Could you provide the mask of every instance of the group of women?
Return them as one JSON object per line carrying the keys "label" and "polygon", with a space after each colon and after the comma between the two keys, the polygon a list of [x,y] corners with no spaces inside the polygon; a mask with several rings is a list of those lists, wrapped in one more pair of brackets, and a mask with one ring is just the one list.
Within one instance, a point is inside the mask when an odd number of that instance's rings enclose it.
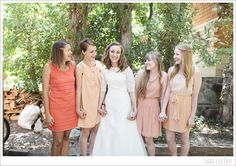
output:
{"label": "group of women", "polygon": [[107,46],[100,62],[96,60],[96,44],[90,39],[86,38],[79,43],[80,48],[83,59],[79,64],[74,63],[70,44],[64,41],[60,40],[54,43],[52,48],[50,61],[44,66],[43,75],[43,100],[46,113],[46,121],[50,130],[52,130],[53,138],[51,150],[51,155],[55,156],[68,155],[69,139],[69,135],[72,128],[81,128],[79,140],[80,154],[84,156],[88,155],[99,156],[154,156],[156,153],[153,139],[162,135],[162,127],[165,128],[166,139],[171,155],[177,155],[176,142],[175,137],[176,133],[180,133],[181,143],[181,155],[186,156],[189,151],[189,133],[190,129],[194,124],[194,119],[197,107],[198,94],[201,86],[201,76],[199,72],[194,69],[192,62],[192,51],[189,45],[181,43],[175,47],[174,54],[174,65],[165,73],[162,68],[162,62],[160,53],[154,51],[148,52],[145,56],[144,68],[138,71],[135,78],[131,69],[128,65],[127,60],[124,54],[124,49],[120,43],[114,42]]}

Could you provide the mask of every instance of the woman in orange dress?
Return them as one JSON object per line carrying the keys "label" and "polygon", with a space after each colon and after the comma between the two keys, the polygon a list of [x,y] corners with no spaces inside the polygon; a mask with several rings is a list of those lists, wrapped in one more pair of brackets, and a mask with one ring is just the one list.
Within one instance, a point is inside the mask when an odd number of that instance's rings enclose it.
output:
{"label": "woman in orange dress", "polygon": [[155,156],[155,145],[153,141],[154,136],[156,138],[162,135],[161,130],[162,128],[160,120],[159,122],[160,104],[165,92],[167,81],[167,75],[162,69],[162,63],[160,53],[152,51],[146,54],[145,59],[146,59],[145,64],[145,70],[142,69],[138,72],[136,80],[136,92],[138,101],[137,102],[137,111],[138,109],[137,118],[137,124],[139,133],[145,138],[146,146],[147,144],[147,149],[149,156]]}
{"label": "woman in orange dress", "polygon": [[60,40],[53,44],[51,54],[51,58],[50,62],[45,65],[43,71],[42,81],[43,99],[44,106],[46,114],[46,121],[50,130],[52,130],[53,138],[51,149],[51,156],[64,156],[68,154],[69,142],[69,136],[71,129],[77,127],[78,119],[75,107],[76,106],[75,97],[75,62],[72,61],[72,54],[70,45],[64,41]]}
{"label": "woman in orange dress", "polygon": [[[95,60],[96,54],[96,47],[94,42],[90,39],[85,39],[80,42],[81,53],[83,56],[83,60],[77,65],[76,70],[76,80],[77,90],[76,94],[77,94],[76,100],[77,104],[77,111],[79,118],[78,127],[82,128],[79,140],[80,148],[82,156],[86,156],[87,152],[87,141],[90,134],[89,152],[92,152],[94,141],[96,134],[98,125],[100,121],[100,116],[98,112],[98,106],[100,91],[100,81],[102,66],[101,62]],[[90,132],[91,129],[91,134]]]}
{"label": "woman in orange dress", "polygon": [[190,46],[181,42],[180,44],[175,47],[174,54],[175,65],[168,70],[168,83],[163,103],[163,107],[161,109],[160,120],[164,122],[163,126],[166,130],[166,140],[170,151],[172,156],[177,156],[177,151],[175,137],[175,133],[180,133],[181,139],[181,156],[185,156],[188,155],[189,149],[189,133],[190,129],[194,124],[195,112],[196,114],[198,96],[200,89],[202,81],[201,75],[198,71],[194,70],[192,63],[192,51]]}

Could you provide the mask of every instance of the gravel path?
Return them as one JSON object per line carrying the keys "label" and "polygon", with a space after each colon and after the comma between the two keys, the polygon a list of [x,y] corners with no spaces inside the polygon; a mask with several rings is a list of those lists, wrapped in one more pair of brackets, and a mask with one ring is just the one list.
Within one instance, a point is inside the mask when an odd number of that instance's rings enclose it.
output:
{"label": "gravel path", "polygon": [[[21,128],[17,123],[17,121],[11,121],[10,123],[11,133],[8,139],[5,143],[4,146],[4,150],[5,152],[10,151],[19,151],[27,153],[27,151],[29,155],[36,156],[50,156],[50,152],[52,139],[52,135],[50,130],[46,128],[45,127],[41,133],[37,133],[34,131]],[[79,155],[78,136],[79,130],[75,129],[76,132],[77,130],[77,136],[75,136],[71,137],[70,142],[69,155]]]}
{"label": "gravel path", "polygon": [[[50,153],[52,137],[51,131],[46,128],[40,133],[37,133],[32,130],[30,130],[24,129],[19,126],[18,127],[17,121],[10,121],[11,134],[7,141],[5,142],[4,147],[4,155],[10,155],[6,152],[12,151],[21,152],[25,152],[21,155],[40,156],[50,156]],[[206,130],[200,133],[198,132],[193,132],[190,136],[190,143],[191,145],[204,146],[233,146],[233,130],[227,131],[230,129],[224,129],[226,130],[220,133],[222,134],[216,133],[219,131],[214,130],[204,129]],[[80,151],[79,149],[78,142],[79,129],[74,129],[73,134],[71,134],[70,141],[69,156],[78,156]],[[18,153],[16,154],[20,156],[21,154]]]}

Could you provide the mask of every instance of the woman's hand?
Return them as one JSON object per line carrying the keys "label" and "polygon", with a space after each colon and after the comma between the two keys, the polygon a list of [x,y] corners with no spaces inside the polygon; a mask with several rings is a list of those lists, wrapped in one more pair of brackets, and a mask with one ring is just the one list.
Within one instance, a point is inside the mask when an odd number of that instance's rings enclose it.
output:
{"label": "woman's hand", "polygon": [[194,122],[194,117],[190,117],[188,121],[188,127],[191,128],[193,127],[195,123]]}
{"label": "woman's hand", "polygon": [[107,113],[105,105],[102,105],[102,107],[98,109],[99,114],[103,117],[105,117]]}
{"label": "woman's hand", "polygon": [[161,122],[165,122],[168,118],[165,113],[166,112],[161,112],[159,115],[159,119]]}
{"label": "woman's hand", "polygon": [[55,122],[53,117],[49,114],[50,115],[46,115],[46,124],[49,126],[53,126]]}
{"label": "woman's hand", "polygon": [[85,119],[87,114],[86,113],[84,110],[85,109],[80,108],[82,109],[78,112],[79,118],[84,119]]}
{"label": "woman's hand", "polygon": [[133,111],[131,112],[130,112],[127,118],[129,120],[135,120],[137,115],[137,111]]}

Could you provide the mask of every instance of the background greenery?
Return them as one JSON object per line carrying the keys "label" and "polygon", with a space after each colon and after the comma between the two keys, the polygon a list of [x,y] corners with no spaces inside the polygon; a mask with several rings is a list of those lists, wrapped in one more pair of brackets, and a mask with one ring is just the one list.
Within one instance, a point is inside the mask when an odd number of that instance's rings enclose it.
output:
{"label": "background greenery", "polygon": [[[194,51],[201,56],[201,60],[207,65],[216,64],[220,59],[218,55],[226,52],[232,55],[232,49],[223,49],[213,50],[215,54],[210,56],[208,51],[209,43],[207,43],[211,37],[212,28],[208,27],[205,32],[207,37],[203,38],[196,35],[192,28],[191,19],[195,12],[190,10],[191,4],[187,3],[135,3],[131,4],[107,3],[72,4],[68,3],[3,3],[3,55],[4,59],[3,68],[4,76],[10,75],[16,77],[15,82],[16,85],[31,92],[38,92],[40,88],[42,68],[49,58],[52,44],[59,39],[70,39],[73,47],[75,57],[79,60],[78,47],[78,43],[82,38],[87,37],[91,38],[96,41],[98,54],[97,58],[100,59],[106,46],[113,41],[124,42],[124,34],[129,34],[131,38],[128,38],[129,44],[125,45],[126,55],[133,70],[136,71],[143,65],[145,53],[152,50],[156,50],[160,51],[164,62],[165,72],[173,64],[173,49],[180,41],[187,42],[193,45]],[[227,21],[232,21],[233,4],[224,4],[229,6],[221,13],[225,13],[220,21],[212,23],[224,24]],[[76,14],[77,27],[73,26],[74,14]],[[124,32],[125,27],[127,31]],[[232,35],[232,32],[228,34]]]}

